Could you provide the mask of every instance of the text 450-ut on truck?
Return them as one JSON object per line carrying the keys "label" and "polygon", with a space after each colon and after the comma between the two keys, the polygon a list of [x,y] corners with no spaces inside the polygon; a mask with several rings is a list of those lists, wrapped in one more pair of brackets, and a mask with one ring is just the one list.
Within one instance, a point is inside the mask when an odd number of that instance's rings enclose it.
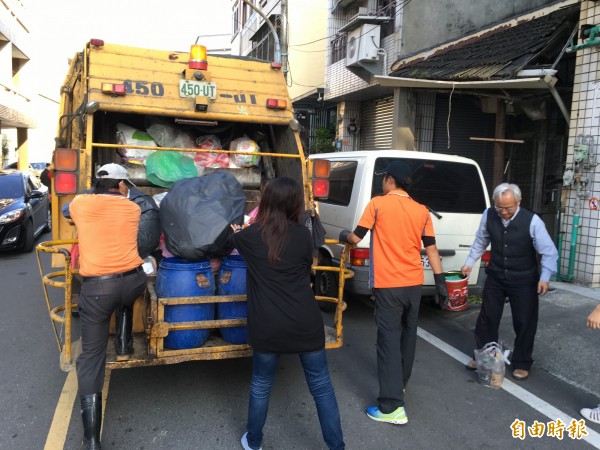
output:
{"label": "text 450-ut on truck", "polygon": [[[168,192],[170,186],[150,182],[147,176],[148,167],[135,158],[145,152],[178,152],[191,157],[199,170],[191,177],[217,170],[224,170],[234,175],[242,186],[246,197],[245,214],[251,211],[259,204],[261,189],[272,178],[286,176],[297,180],[304,188],[306,210],[314,212],[314,191],[327,196],[327,167],[319,168],[319,177],[311,181],[313,169],[305,158],[284,77],[279,64],[236,57],[207,55],[203,46],[193,45],[190,53],[174,52],[113,45],[93,38],[72,61],[61,92],[61,107],[54,155],[53,200],[52,204],[53,234],[52,241],[38,244],[37,252],[47,305],[61,355],[61,369],[72,370],[78,351],[78,341],[73,342],[71,311],[77,309],[72,297],[72,281],[78,270],[71,268],[71,249],[77,238],[76,229],[61,213],[61,207],[93,185],[97,169],[106,163],[117,163],[125,166],[137,188],[150,195]],[[252,349],[247,343],[233,344],[222,339],[217,329],[246,326],[246,318],[198,320],[183,322],[166,322],[164,308],[181,305],[213,304],[247,300],[245,295],[200,296],[159,298],[156,293],[154,276],[149,276],[146,294],[134,304],[134,355],[129,361],[117,361],[113,346],[108,345],[107,366],[115,368],[177,363],[182,361],[241,357],[251,355]],[[326,348],[334,348],[342,346],[343,280],[352,273],[338,268],[326,268],[341,273],[338,297],[317,297],[318,301],[334,303],[336,309],[330,324],[326,325]],[[172,332],[211,329],[209,340],[199,347],[172,350],[164,345],[165,338]],[[161,125],[165,135],[173,134],[189,138],[148,144],[123,140],[124,130],[146,130],[149,123]],[[236,154],[260,160],[256,167],[241,167],[222,162]],[[229,150],[229,142],[239,138],[249,138],[259,146],[244,152]],[[223,145],[199,146],[195,142],[203,136],[217,137]],[[49,258],[54,271],[45,273]],[[52,258],[43,255],[50,252]]]}

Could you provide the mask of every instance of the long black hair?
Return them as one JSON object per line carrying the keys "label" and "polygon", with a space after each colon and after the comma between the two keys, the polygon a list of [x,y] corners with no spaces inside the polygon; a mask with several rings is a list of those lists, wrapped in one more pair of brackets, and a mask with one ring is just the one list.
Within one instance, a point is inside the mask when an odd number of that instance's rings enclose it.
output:
{"label": "long black hair", "polygon": [[261,225],[261,237],[268,249],[268,260],[272,264],[280,260],[280,255],[285,244],[288,230],[288,221],[299,222],[304,208],[304,201],[303,192],[300,185],[293,179],[286,177],[281,177],[274,180],[268,185],[262,195],[256,220],[256,223]]}

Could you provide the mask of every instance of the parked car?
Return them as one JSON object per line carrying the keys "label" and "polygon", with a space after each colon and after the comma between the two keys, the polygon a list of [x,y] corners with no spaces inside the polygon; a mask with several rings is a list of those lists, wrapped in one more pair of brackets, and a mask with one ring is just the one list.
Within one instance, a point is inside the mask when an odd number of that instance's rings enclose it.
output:
{"label": "parked car", "polygon": [[46,165],[49,163],[45,162],[33,162],[29,164],[34,169],[41,173],[46,167]]}
{"label": "parked car", "polygon": [[[33,175],[37,178],[39,179],[41,173],[43,169],[43,168],[39,170],[30,163],[28,166],[27,170]],[[5,169],[9,169],[18,170],[18,164],[17,162],[13,162],[5,167]]]}
{"label": "parked car", "polygon": [[[367,204],[373,196],[382,195],[382,175],[374,174],[397,160],[403,160],[412,171],[412,184],[408,191],[409,195],[430,210],[436,236],[436,242],[445,271],[460,270],[466,259],[483,212],[490,204],[485,182],[480,169],[476,162],[470,159],[453,155],[397,150],[374,150],[370,151],[353,151],[311,155],[310,159],[328,159],[331,164],[329,180],[329,198],[319,200],[319,214],[328,238],[337,239],[342,229],[354,230]],[[350,268],[356,274],[344,284],[346,293],[359,297],[370,296],[372,291],[369,285],[369,270],[371,259],[369,244],[370,232],[363,239],[350,253]],[[318,271],[315,276],[315,290],[317,295],[335,296],[338,289],[337,279],[332,271]],[[480,294],[486,277],[484,269],[489,256],[488,251],[473,268],[468,285],[469,293]],[[325,245],[320,249],[319,266],[338,266],[342,245]],[[435,295],[435,285],[432,271],[423,248],[420,256],[425,270],[424,296]],[[402,230],[398,230],[398,235],[401,239]]]}
{"label": "parked car", "polygon": [[40,183],[38,179],[29,172],[3,169],[0,173],[0,250],[21,250],[25,252],[30,252],[34,249],[35,238],[45,231],[50,231],[52,226],[49,194],[47,188]]}

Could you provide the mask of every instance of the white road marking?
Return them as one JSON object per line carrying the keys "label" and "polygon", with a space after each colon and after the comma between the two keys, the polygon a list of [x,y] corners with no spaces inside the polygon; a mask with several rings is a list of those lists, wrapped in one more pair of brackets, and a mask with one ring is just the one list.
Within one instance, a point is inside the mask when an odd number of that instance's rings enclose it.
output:
{"label": "white road marking", "polygon": [[[538,397],[509,380],[505,379],[502,385],[503,389],[528,405],[542,414],[553,420],[559,419],[568,425],[573,420],[581,420],[575,419]],[[463,364],[465,364],[473,358],[463,353],[426,331],[419,327],[417,331],[418,336]],[[589,443],[596,448],[600,449],[600,434],[586,427],[588,435],[581,438]]]}

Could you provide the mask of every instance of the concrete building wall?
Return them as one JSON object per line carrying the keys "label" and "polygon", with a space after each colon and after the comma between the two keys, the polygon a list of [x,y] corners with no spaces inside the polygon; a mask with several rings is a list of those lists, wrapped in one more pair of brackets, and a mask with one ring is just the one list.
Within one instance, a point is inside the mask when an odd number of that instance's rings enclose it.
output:
{"label": "concrete building wall", "polygon": [[[325,100],[334,99],[343,95],[356,92],[377,84],[371,80],[367,81],[346,67],[346,61],[344,57],[341,61],[332,62],[332,41],[339,32],[340,28],[347,24],[351,17],[357,14],[359,6],[371,11],[377,10],[377,0],[362,0],[354,3],[347,9],[339,8],[328,15],[326,35],[328,36],[327,43],[325,77]],[[402,10],[397,10],[394,20],[396,32],[382,39],[380,45],[384,52],[379,58],[378,65],[382,74],[388,74],[390,66],[396,61],[401,25],[403,14]],[[329,0],[329,12],[338,1],[336,0]]]}
{"label": "concrete building wall", "polygon": [[529,11],[558,2],[554,0],[515,0],[509,1],[487,0],[421,0],[409,2],[404,8],[404,15],[411,18],[403,24],[401,48],[399,50],[399,55],[405,55],[435,46],[473,32],[486,26]]}
{"label": "concrete building wall", "polygon": [[[288,0],[288,73],[287,77],[290,97],[294,99],[323,86],[325,77],[325,70],[327,42],[327,19],[328,11],[327,4],[320,0]],[[236,20],[234,16],[237,10],[239,31],[232,36],[231,54],[246,56],[251,53],[254,47],[259,44],[256,40],[255,34],[265,25],[264,19],[253,10],[248,10],[244,13],[246,6],[238,0],[232,0],[232,21]],[[281,0],[269,0],[264,2],[255,2],[267,17],[281,15]],[[246,21],[242,24],[245,13]]]}
{"label": "concrete building wall", "polygon": [[324,86],[327,42],[327,18],[328,10],[326,2],[322,0],[288,0],[289,71],[288,75],[289,95],[293,99]]}
{"label": "concrete building wall", "polygon": [[36,120],[34,116],[36,109],[36,104],[32,92],[35,85],[30,82],[34,80],[31,60],[31,39],[27,11],[23,6],[22,2],[15,0],[8,0],[0,2],[0,130],[5,146],[2,153],[2,164],[12,163],[18,159],[23,159],[21,168],[26,166],[29,159],[28,155],[29,147],[28,133],[24,132],[35,126]]}
{"label": "concrete building wall", "polygon": [[[575,76],[566,164],[566,168],[574,171],[575,181],[563,187],[563,195],[566,200],[561,228],[562,243],[560,251],[560,273],[565,281],[572,281],[595,287],[600,287],[600,206],[598,206],[600,195],[600,176],[598,175],[600,158],[600,88],[599,59],[600,45],[576,51],[576,61]],[[600,6],[597,2],[583,0],[581,6],[580,25],[587,24],[595,25],[600,23]],[[576,154],[581,136],[590,136],[593,142],[590,153],[592,157],[589,164],[576,163]],[[568,279],[571,273],[574,279]]]}

